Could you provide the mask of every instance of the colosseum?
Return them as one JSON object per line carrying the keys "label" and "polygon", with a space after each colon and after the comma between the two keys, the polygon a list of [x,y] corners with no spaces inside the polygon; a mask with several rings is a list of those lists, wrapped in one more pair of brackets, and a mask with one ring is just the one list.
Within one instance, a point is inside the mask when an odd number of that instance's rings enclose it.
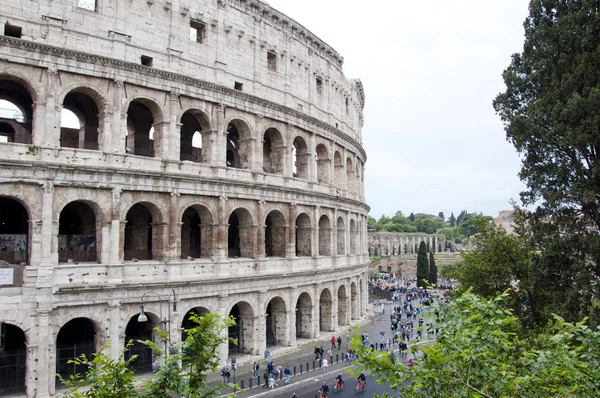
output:
{"label": "colosseum", "polygon": [[[296,21],[258,0],[4,0],[0,9],[0,196],[0,396],[53,397],[60,388],[55,374],[67,376],[79,370],[66,361],[81,354],[94,352],[110,340],[109,356],[118,357],[129,339],[155,339],[153,327],[165,327],[174,343],[180,341],[190,313],[214,312],[235,317],[238,325],[223,333],[240,339],[238,345],[223,344],[219,350],[220,357],[260,355],[267,349],[294,345],[328,335],[365,317],[367,302],[367,206],[364,199],[364,166],[366,159],[361,136],[365,98],[361,81],[344,77],[342,56]],[[152,351],[135,344],[124,355],[139,354],[133,369],[141,373],[152,369]],[[139,317],[142,304],[148,321]]]}

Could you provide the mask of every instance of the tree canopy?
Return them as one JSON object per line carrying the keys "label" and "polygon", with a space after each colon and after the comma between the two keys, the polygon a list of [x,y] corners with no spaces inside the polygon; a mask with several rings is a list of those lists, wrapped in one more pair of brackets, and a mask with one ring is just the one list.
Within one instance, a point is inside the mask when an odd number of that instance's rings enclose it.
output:
{"label": "tree canopy", "polygon": [[430,278],[429,265],[427,255],[427,248],[425,242],[422,241],[419,246],[418,250],[417,259],[417,286],[421,287],[425,287]]}

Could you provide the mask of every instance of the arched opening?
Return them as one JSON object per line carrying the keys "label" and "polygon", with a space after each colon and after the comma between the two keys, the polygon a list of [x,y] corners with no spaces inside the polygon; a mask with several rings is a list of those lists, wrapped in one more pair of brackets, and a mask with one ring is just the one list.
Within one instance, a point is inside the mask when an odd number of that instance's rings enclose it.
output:
{"label": "arched opening", "polygon": [[283,150],[284,152],[283,140],[280,132],[274,128],[268,128],[263,137],[263,171],[266,173],[270,173],[281,174],[283,171]]}
{"label": "arched opening", "polygon": [[320,296],[319,309],[320,331],[333,331],[333,322],[332,301],[332,297],[329,289],[323,289]]}
{"label": "arched opening", "polygon": [[312,313],[312,302],[311,298],[308,293],[304,292],[298,298],[295,310],[296,316],[296,337],[299,338],[310,339],[313,335],[313,326],[312,322],[313,318]]}
{"label": "arched opening", "polygon": [[355,170],[355,183],[356,183],[355,187],[355,191],[357,194],[361,194],[362,190],[362,180],[360,168],[360,162],[361,161],[357,160]]}
{"label": "arched opening", "polygon": [[98,261],[97,256],[96,214],[90,206],[83,202],[76,201],[70,203],[64,207],[60,214],[58,239],[59,247],[59,262],[93,262]]}
{"label": "arched opening", "polygon": [[228,257],[233,258],[238,257],[253,258],[254,240],[254,234],[251,214],[245,209],[240,208],[233,211],[229,218],[228,237]]}
{"label": "arched opening", "polygon": [[63,102],[63,109],[61,112],[61,122],[60,143],[61,147],[77,148],[84,149],[97,150],[98,146],[99,130],[100,126],[99,119],[99,110],[96,101],[89,95],[81,91],[74,90],[67,94]]}
{"label": "arched opening", "polygon": [[248,144],[250,137],[250,130],[244,122],[237,120],[229,123],[227,129],[226,163],[227,167],[247,169],[251,163],[252,159],[250,145]]}
{"label": "arched opening", "polygon": [[252,354],[254,350],[252,342],[253,336],[254,324],[253,320],[254,316],[252,307],[246,302],[238,302],[230,311],[229,316],[233,317],[236,323],[236,324],[228,328],[228,337],[231,338],[237,339],[237,345],[230,341],[229,342],[229,354],[240,354],[244,353],[248,354]]}
{"label": "arched opening", "polygon": [[346,229],[344,219],[340,216],[337,221],[337,254],[340,255],[345,255],[346,253]]}
{"label": "arched opening", "polygon": [[182,324],[181,326],[182,330],[181,339],[182,343],[187,337],[187,330],[191,329],[199,325],[189,319],[191,315],[195,315],[199,317],[202,317],[210,313],[210,311],[203,307],[197,307],[188,311],[183,318]]}
{"label": "arched opening", "polygon": [[354,220],[350,220],[350,254],[354,255],[358,252],[356,251],[357,245],[357,235],[356,224]]}
{"label": "arched opening", "polygon": [[0,322],[0,396],[6,396],[16,394],[23,394],[26,390],[26,369],[27,358],[25,333],[18,327],[8,323],[4,323]]}
{"label": "arched opening", "polygon": [[16,200],[0,196],[0,261],[4,261],[10,264],[27,264],[29,261],[28,252],[29,254],[29,217],[26,209]]}
{"label": "arched opening", "polygon": [[181,124],[180,135],[180,160],[185,161],[190,161],[200,163],[204,162],[203,153],[203,149],[208,146],[209,137],[204,137],[202,133],[210,128],[209,124],[205,116],[200,111],[187,110],[182,116],[180,120]]}
{"label": "arched opening", "polygon": [[285,345],[287,342],[286,334],[287,324],[286,306],[284,300],[280,297],[275,297],[268,303],[266,311],[266,341],[267,347]]}
{"label": "arched opening", "polygon": [[136,314],[130,318],[125,331],[125,345],[132,342],[125,352],[124,359],[129,360],[133,355],[138,355],[130,364],[130,369],[137,374],[149,373],[153,371],[153,350],[141,342],[147,340],[157,342],[158,337],[153,329],[159,326],[160,321],[157,316],[146,311],[145,314],[149,319],[145,322],[138,322],[139,314]]}
{"label": "arched opening", "polygon": [[331,233],[330,220],[326,215],[322,215],[319,220],[319,256],[331,256]]}
{"label": "arched opening", "polygon": [[308,147],[305,141],[302,137],[296,137],[293,142],[293,151],[294,177],[302,179],[308,179]]}
{"label": "arched opening", "polygon": [[153,257],[153,247],[154,243],[153,234],[153,218],[151,213],[145,205],[138,203],[131,207],[126,216],[125,232],[124,239],[124,261],[133,260],[151,260]]}
{"label": "arched opening", "polygon": [[0,142],[7,142],[25,144],[32,144],[33,119],[33,98],[23,84],[15,80],[9,80],[5,78],[0,78],[0,121],[4,127],[0,128]]}
{"label": "arched opening", "polygon": [[353,282],[351,284],[351,318],[352,320],[356,320],[359,318],[358,313],[358,298],[356,284],[357,283]]}
{"label": "arched opening", "polygon": [[187,208],[182,217],[181,236],[181,258],[208,258],[212,256],[212,217],[209,211],[203,206],[198,205]]}
{"label": "arched opening", "polygon": [[347,190],[350,192],[354,193],[355,191],[354,170],[351,158],[348,157],[346,160],[346,172]]}
{"label": "arched opening", "polygon": [[312,256],[312,247],[311,243],[312,229],[310,218],[306,213],[302,213],[297,216],[296,221],[296,256]]}
{"label": "arched opening", "polygon": [[[83,375],[89,368],[85,365],[78,365],[74,363],[69,363],[69,361],[79,358],[84,353],[88,359],[92,359],[92,354],[96,352],[95,341],[95,330],[94,325],[90,319],[86,318],[76,318],[71,320],[61,327],[57,337],[56,356],[56,373],[66,380],[73,376],[79,374]],[[56,381],[57,385],[60,385],[60,380],[57,376]]]}
{"label": "arched opening", "polygon": [[126,153],[130,153],[135,155],[151,157],[155,156],[155,138],[154,124],[158,122],[155,118],[155,113],[148,106],[157,107],[148,101],[134,100],[129,105],[127,116],[127,129],[128,133],[126,141]]}
{"label": "arched opening", "polygon": [[319,144],[316,148],[317,172],[317,179],[319,183],[330,183],[330,168],[331,170],[330,162],[329,153],[325,145]]}
{"label": "arched opening", "polygon": [[334,159],[335,179],[335,183],[336,187],[341,188],[343,187],[344,171],[344,165],[342,161],[342,157],[338,151],[337,150],[334,154]]}
{"label": "arched opening", "polygon": [[286,230],[285,219],[281,212],[274,210],[267,215],[265,223],[265,255],[268,257],[286,257]]}
{"label": "arched opening", "polygon": [[361,317],[364,312],[362,300],[363,295],[367,294],[366,293],[363,288],[363,284],[362,279],[359,279],[359,283],[358,300],[358,304],[357,309],[358,307],[358,313]]}
{"label": "arched opening", "polygon": [[345,325],[349,324],[348,320],[347,301],[347,297],[345,285],[341,285],[338,290],[338,295],[337,293],[338,301],[338,325]]}

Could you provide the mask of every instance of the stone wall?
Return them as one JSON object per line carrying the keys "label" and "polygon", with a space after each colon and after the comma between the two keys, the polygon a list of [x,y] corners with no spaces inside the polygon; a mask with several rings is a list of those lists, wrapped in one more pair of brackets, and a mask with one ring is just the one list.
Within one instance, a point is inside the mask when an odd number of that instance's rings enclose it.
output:
{"label": "stone wall", "polygon": [[429,245],[431,251],[444,251],[446,240],[445,236],[441,236],[421,233],[400,233],[378,232],[368,232],[368,246],[371,254],[373,255],[376,248],[379,255],[391,254],[395,251],[396,255],[409,253],[416,253],[415,249],[422,241]]}
{"label": "stone wall", "polygon": [[[178,343],[187,316],[193,311],[236,315],[241,353],[259,355],[270,345],[294,346],[298,339],[315,338],[360,320],[366,314],[368,249],[366,227],[369,207],[364,203],[364,165],[366,158],[361,136],[364,93],[360,82],[343,77],[341,56],[303,27],[260,1],[194,1],[33,1],[7,0],[0,9],[5,35],[0,37],[0,98],[17,104],[24,114],[20,120],[0,119],[9,142],[0,142],[0,204],[9,226],[0,233],[25,236],[26,252],[5,256],[17,270],[18,281],[0,286],[0,323],[16,336],[0,353],[25,353],[25,367],[9,362],[17,372],[26,369],[25,382],[14,387],[29,397],[47,397],[56,395],[55,374],[66,359],[62,349],[76,341],[70,331],[87,324],[93,332],[82,336],[94,349],[111,340],[110,356],[117,358],[127,339],[143,335],[168,316],[171,340]],[[62,109],[70,109],[83,124],[70,132],[61,127]],[[149,324],[137,322],[142,300]],[[222,362],[232,353],[226,343],[218,351]],[[1,379],[0,395],[8,394],[9,379]],[[195,133],[200,135],[201,148],[191,145]],[[202,37],[190,40],[190,28]],[[175,300],[178,312],[169,313]]]}

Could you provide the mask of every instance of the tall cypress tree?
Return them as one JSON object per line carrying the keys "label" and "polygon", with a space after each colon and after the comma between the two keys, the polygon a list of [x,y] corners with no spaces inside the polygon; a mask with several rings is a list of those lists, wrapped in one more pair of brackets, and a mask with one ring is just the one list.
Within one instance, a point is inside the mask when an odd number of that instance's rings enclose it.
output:
{"label": "tall cypress tree", "polygon": [[435,261],[434,255],[431,251],[429,254],[429,276],[428,280],[431,285],[436,285],[437,283],[437,276],[438,270]]}
{"label": "tall cypress tree", "polygon": [[417,287],[425,287],[427,282],[429,278],[429,266],[427,256],[427,248],[425,242],[421,242],[419,246],[417,257]]}

